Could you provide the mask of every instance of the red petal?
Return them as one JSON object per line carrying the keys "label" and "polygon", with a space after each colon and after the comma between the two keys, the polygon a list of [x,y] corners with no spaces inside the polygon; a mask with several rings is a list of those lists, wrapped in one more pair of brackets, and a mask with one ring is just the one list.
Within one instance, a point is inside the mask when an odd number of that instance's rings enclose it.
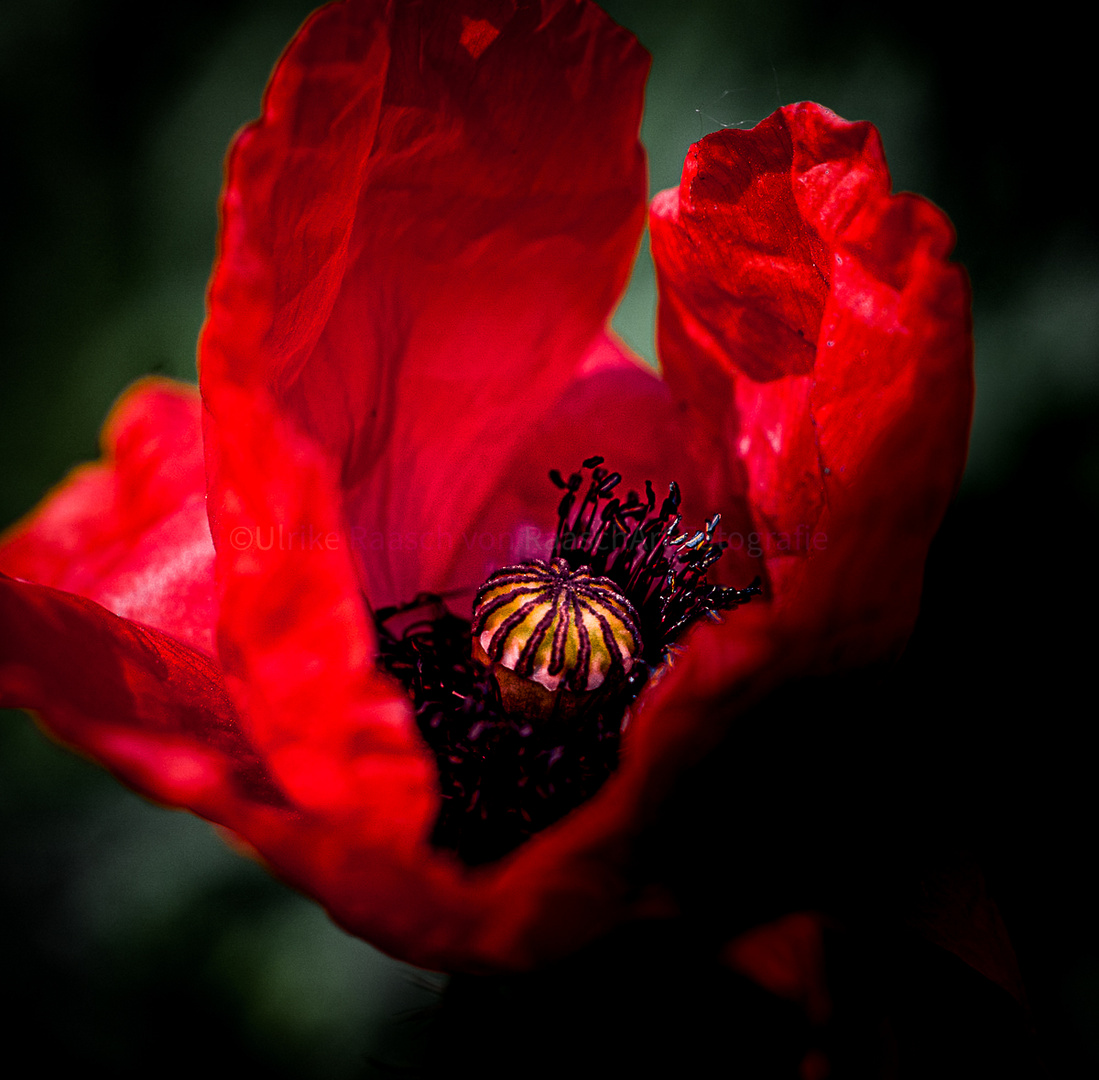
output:
{"label": "red petal", "polygon": [[751,131],[727,130],[708,137],[691,149],[679,191],[664,192],[652,204],[651,228],[661,291],[659,343],[669,385],[688,407],[700,457],[709,462],[712,502],[746,493],[775,601],[810,634],[830,634],[822,664],[855,663],[887,655],[903,642],[915,617],[927,548],[962,474],[972,405],[972,344],[968,282],[962,269],[946,260],[953,245],[953,228],[940,210],[914,195],[891,196],[889,176],[876,131],[868,124],[848,124],[815,104],[785,107]]}
{"label": "red petal", "polygon": [[159,379],[146,379],[131,387],[117,404],[103,430],[103,461],[78,468],[30,514],[7,533],[0,545],[0,571],[87,597],[116,613],[167,632],[211,656],[215,621],[213,561],[214,555],[205,508],[205,478],[199,417],[200,405],[196,388]]}
{"label": "red petal", "polygon": [[191,809],[216,821],[230,823],[238,816],[233,807],[239,802],[281,806],[286,801],[242,732],[214,662],[166,634],[121,619],[85,598],[0,575],[0,623],[6,628],[4,657],[0,667],[0,705],[35,709],[54,734],[112,769],[122,780],[158,801]]}
{"label": "red petal", "polygon": [[204,394],[225,380],[273,388],[279,407],[339,461],[351,518],[380,546],[363,558],[371,597],[379,604],[406,599],[410,565],[418,587],[441,588],[448,574],[447,557],[434,550],[404,551],[403,538],[432,534],[441,524],[459,534],[476,521],[504,466],[558,401],[623,288],[643,225],[646,165],[637,137],[647,56],[630,36],[588,2],[485,4],[475,21],[444,0],[417,5],[350,3],[326,8],[314,16],[285,55],[268,90],[263,118],[240,137],[229,163],[220,254],[200,353]]}
{"label": "red petal", "polygon": [[375,669],[375,635],[357,584],[336,488],[325,458],[312,443],[295,433],[259,395],[222,387],[222,401],[231,407],[235,423],[224,431],[219,567],[221,589],[219,651],[232,691],[247,719],[250,735],[287,791],[300,804],[327,813],[352,812],[384,819],[394,836],[407,827],[402,846],[421,841],[430,828],[436,805],[433,762],[418,738],[404,691]]}

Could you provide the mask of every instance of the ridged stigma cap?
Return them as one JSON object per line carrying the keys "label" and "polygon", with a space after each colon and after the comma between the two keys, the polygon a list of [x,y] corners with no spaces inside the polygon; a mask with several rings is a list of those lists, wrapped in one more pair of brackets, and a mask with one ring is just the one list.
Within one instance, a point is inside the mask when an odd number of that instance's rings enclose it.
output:
{"label": "ridged stigma cap", "polygon": [[627,673],[643,648],[634,608],[611,580],[593,575],[589,567],[573,569],[565,559],[555,558],[548,562],[539,560],[500,569],[485,582],[475,598],[472,634],[490,660],[550,690],[589,691],[599,688],[612,672]]}

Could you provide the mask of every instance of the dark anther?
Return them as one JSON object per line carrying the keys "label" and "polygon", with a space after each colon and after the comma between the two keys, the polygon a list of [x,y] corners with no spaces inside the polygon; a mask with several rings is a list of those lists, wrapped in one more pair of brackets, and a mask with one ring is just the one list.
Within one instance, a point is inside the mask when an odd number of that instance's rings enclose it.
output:
{"label": "dark anther", "polygon": [[621,482],[622,478],[621,474],[617,472],[613,472],[602,479],[599,485],[599,494],[604,495],[608,494]]}
{"label": "dark anther", "polygon": [[597,455],[585,459],[582,463],[583,467],[587,469],[593,469],[600,465],[602,465],[606,458]]}

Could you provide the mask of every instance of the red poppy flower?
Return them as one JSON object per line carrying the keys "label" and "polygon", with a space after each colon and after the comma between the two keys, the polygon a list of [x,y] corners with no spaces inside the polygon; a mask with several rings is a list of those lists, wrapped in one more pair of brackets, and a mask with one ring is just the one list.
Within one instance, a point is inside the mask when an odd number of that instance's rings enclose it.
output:
{"label": "red poppy flower", "polygon": [[[948,261],[954,234],[942,212],[914,195],[894,195],[877,133],[809,103],[785,107],[750,131],[720,131],[691,148],[679,188],[656,196],[649,217],[658,276],[660,377],[631,358],[606,330],[644,226],[645,159],[637,137],[648,58],[631,36],[587,2],[336,4],[315,14],[280,61],[259,119],[238,138],[228,163],[219,254],[200,349],[201,393],[156,380],[132,388],[107,424],[102,462],[79,470],[6,537],[0,556],[5,647],[0,673],[3,703],[35,709],[48,729],[147,795],[217,822],[353,933],[420,965],[459,970],[523,969],[578,947],[653,901],[639,856],[675,781],[713,749],[745,710],[787,679],[852,669],[896,655],[915,620],[926,551],[963,468],[972,398],[969,298],[965,272]],[[585,804],[504,856],[473,869],[430,840],[441,800],[439,764],[418,730],[407,692],[380,664],[376,614],[430,591],[467,620],[473,595],[491,572],[524,556],[549,556],[557,504],[546,473],[599,453],[629,487],[677,479],[688,515],[720,512],[729,548],[709,580],[734,589],[760,577],[764,594],[719,621],[696,626],[631,707],[617,767]]]}

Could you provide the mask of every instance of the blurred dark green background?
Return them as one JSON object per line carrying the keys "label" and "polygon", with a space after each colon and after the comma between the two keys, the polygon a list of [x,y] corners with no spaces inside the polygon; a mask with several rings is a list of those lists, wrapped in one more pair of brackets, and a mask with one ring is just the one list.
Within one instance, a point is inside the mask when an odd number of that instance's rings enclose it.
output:
{"label": "blurred dark green background", "polygon": [[[782,103],[809,98],[880,127],[897,188],[921,191],[949,212],[975,289],[979,390],[969,473],[931,559],[924,615],[906,660],[904,715],[922,718],[915,759],[927,768],[927,789],[981,850],[1019,951],[1052,1075],[1083,1075],[1099,1069],[1099,942],[1088,870],[1094,859],[1093,769],[1081,731],[1094,723],[1095,539],[1099,516],[1099,265],[1084,32],[1050,4],[1025,22],[972,17],[965,3],[672,2],[605,4],[654,54],[644,131],[654,191],[675,183],[688,145],[719,126],[750,126]],[[269,68],[312,5],[284,0],[206,0],[166,7],[120,0],[5,0],[0,17],[3,237],[0,525],[20,516],[77,461],[97,456],[97,430],[112,401],[133,378],[154,371],[190,379],[214,242],[222,157],[235,130],[255,115]],[[334,930],[315,906],[283,890],[192,818],[151,807],[44,739],[16,713],[0,728],[0,957],[16,1005],[3,1013],[9,1041],[69,1067],[99,1063],[124,1076],[170,1054],[181,1069],[210,1059],[275,1076],[354,1077],[413,1056],[423,1012],[439,985]],[[653,279],[646,251],[615,323],[622,335],[652,359]]]}

